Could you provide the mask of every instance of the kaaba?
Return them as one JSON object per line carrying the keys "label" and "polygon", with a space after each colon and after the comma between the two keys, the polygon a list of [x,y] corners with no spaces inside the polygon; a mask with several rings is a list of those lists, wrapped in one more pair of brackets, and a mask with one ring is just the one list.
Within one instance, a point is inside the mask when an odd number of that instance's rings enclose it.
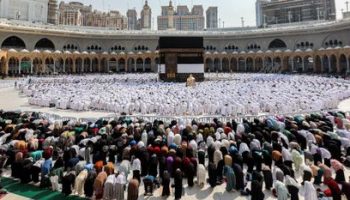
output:
{"label": "kaaba", "polygon": [[186,82],[188,77],[192,74],[196,81],[204,81],[204,72],[203,49],[203,37],[160,37],[158,46],[159,46],[160,59],[159,68],[159,78],[164,81],[171,82]]}

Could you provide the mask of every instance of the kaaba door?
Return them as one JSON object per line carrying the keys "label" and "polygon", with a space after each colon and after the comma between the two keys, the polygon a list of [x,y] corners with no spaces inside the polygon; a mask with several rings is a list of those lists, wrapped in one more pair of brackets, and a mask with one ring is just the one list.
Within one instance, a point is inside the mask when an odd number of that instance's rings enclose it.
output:
{"label": "kaaba door", "polygon": [[169,53],[165,55],[165,62],[167,78],[174,78],[176,77],[177,69],[177,54],[175,53]]}

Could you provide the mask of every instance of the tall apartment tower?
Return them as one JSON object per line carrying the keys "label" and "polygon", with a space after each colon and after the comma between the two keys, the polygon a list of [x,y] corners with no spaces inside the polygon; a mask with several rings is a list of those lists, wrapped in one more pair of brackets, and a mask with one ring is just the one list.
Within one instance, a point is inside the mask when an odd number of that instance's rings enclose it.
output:
{"label": "tall apartment tower", "polygon": [[148,1],[146,0],[145,3],[145,4],[141,12],[141,29],[151,29],[152,25],[151,23],[152,13],[150,6],[148,5]]}
{"label": "tall apartment tower", "polygon": [[218,28],[218,7],[209,7],[206,12],[206,28],[209,29],[214,29]]}
{"label": "tall apartment tower", "polygon": [[48,5],[48,17],[47,22],[51,24],[58,24],[58,5],[56,0],[49,0]]}
{"label": "tall apartment tower", "polygon": [[131,30],[136,30],[137,28],[137,11],[134,9],[130,9],[127,11],[128,25],[128,29]]}
{"label": "tall apartment tower", "polygon": [[277,24],[289,23],[310,21],[327,20],[336,20],[336,13],[335,0],[256,0],[256,21],[258,28],[266,25]]}

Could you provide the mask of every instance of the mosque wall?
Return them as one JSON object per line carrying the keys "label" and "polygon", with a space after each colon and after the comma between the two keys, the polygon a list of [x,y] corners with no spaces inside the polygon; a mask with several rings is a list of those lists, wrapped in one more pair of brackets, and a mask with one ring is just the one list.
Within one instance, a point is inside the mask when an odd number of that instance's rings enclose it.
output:
{"label": "mosque wall", "polygon": [[[83,34],[79,32],[63,32],[47,29],[29,30],[22,27],[12,27],[4,29],[0,27],[0,42],[2,51],[6,52],[5,61],[1,71],[6,74],[23,73],[20,66],[23,59],[31,61],[31,68],[27,73],[49,73],[64,72],[69,73],[92,72],[106,72],[113,71],[136,72],[157,71],[159,56],[157,49],[159,36],[187,36],[181,32],[174,32],[173,35],[167,32],[137,34],[133,33],[127,34]],[[207,34],[203,32],[198,32],[198,36],[204,37],[204,61],[206,71],[221,71],[225,72],[236,71],[275,72],[305,72],[350,74],[349,64],[350,54],[350,21],[323,27],[291,31],[281,30],[252,33],[221,34]],[[41,39],[45,42],[40,43]]]}

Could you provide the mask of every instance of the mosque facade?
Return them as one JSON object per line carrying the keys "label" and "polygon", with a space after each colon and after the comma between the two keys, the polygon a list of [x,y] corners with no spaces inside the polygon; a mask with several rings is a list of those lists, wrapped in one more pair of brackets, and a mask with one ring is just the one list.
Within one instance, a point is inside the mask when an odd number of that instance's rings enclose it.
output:
{"label": "mosque facade", "polygon": [[188,32],[175,30],[161,31],[146,30],[138,31],[115,31],[102,28],[74,27],[61,25],[47,25],[7,20],[0,20],[0,69],[2,75],[29,74],[76,73],[103,72],[157,72],[159,60],[158,41],[160,36],[172,36],[183,37],[190,36],[203,37],[204,43],[203,50],[205,71],[216,72],[266,72],[285,73],[289,72],[312,73],[325,73],[345,75],[350,72],[349,62],[350,56],[350,20],[346,20],[318,23],[304,23],[295,25],[257,29],[225,31],[221,30]]}

